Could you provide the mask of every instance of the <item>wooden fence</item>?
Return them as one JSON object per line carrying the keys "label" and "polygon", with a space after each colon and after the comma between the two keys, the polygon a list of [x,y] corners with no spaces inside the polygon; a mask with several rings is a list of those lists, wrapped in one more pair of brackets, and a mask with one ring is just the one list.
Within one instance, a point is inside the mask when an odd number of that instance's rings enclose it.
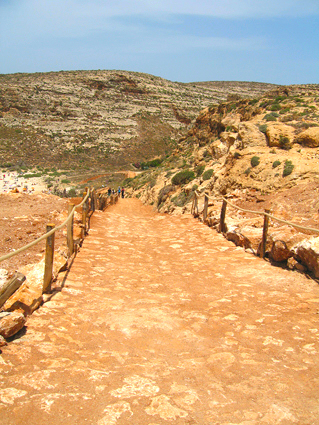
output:
{"label": "wooden fence", "polygon": [[[109,196],[103,193],[98,193],[94,190],[85,189],[81,203],[77,205],[70,203],[68,209],[68,217],[61,225],[57,226],[49,222],[46,227],[46,233],[31,243],[10,253],[0,257],[0,262],[8,259],[23,252],[42,241],[46,238],[45,260],[42,293],[49,293],[51,290],[51,285],[53,274],[54,253],[55,233],[67,225],[67,235],[68,259],[75,253],[79,244],[81,244],[87,234],[90,227],[90,219],[93,213],[97,210],[104,210],[110,205],[117,203],[118,199],[118,194]],[[0,307],[4,304],[7,299],[15,292],[25,279],[22,278],[21,273],[17,272],[0,290]],[[74,211],[82,206],[81,239],[75,241],[73,236],[74,220]]]}
{"label": "wooden fence", "polygon": [[[226,218],[226,214],[227,206],[228,205],[240,211],[257,215],[260,215],[264,217],[262,240],[261,241],[260,257],[265,259],[266,245],[269,225],[270,219],[277,221],[281,223],[286,224],[295,228],[308,231],[314,233],[319,234],[319,229],[312,228],[303,226],[293,223],[287,222],[286,220],[280,219],[274,216],[270,212],[270,210],[266,209],[263,211],[256,211],[244,209],[232,203],[224,197],[221,198],[222,204],[221,208],[220,217],[219,231],[224,234],[227,232]],[[203,222],[207,222],[208,213],[208,209],[209,199],[216,201],[216,199],[209,197],[207,193],[201,194],[195,191],[192,205],[191,212],[195,217],[200,217],[201,214]],[[200,197],[204,197],[204,203],[203,210],[199,213],[198,204],[198,200]]]}

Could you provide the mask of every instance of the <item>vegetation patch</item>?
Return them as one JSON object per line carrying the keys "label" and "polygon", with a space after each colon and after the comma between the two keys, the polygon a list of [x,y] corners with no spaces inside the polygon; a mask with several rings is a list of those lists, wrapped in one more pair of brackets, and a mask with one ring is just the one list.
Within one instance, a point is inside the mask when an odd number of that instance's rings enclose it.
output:
{"label": "vegetation patch", "polygon": [[291,174],[294,168],[294,165],[293,165],[291,160],[287,160],[286,159],[285,164],[283,172],[283,177],[287,176]]}
{"label": "vegetation patch", "polygon": [[279,141],[279,145],[281,149],[287,150],[291,149],[291,146],[289,138],[285,136],[281,135],[280,134]]}
{"label": "vegetation patch", "polygon": [[202,177],[204,181],[207,180],[208,180],[213,176],[214,172],[214,170],[212,169],[208,169],[210,170],[206,170],[203,175]]}
{"label": "vegetation patch", "polygon": [[172,180],[172,184],[177,185],[181,185],[186,184],[195,178],[195,173],[192,171],[188,170],[184,170],[184,171],[179,172],[173,176]]}
{"label": "vegetation patch", "polygon": [[254,167],[258,166],[260,163],[260,158],[257,156],[253,156],[251,159],[251,166]]}
{"label": "vegetation patch", "polygon": [[278,167],[281,163],[279,160],[275,160],[272,165],[272,168],[274,168]]}
{"label": "vegetation patch", "polygon": [[168,186],[164,186],[160,191],[158,195],[157,206],[158,207],[163,203],[165,202],[168,196],[171,192],[175,191],[175,186],[173,185],[166,185]]}

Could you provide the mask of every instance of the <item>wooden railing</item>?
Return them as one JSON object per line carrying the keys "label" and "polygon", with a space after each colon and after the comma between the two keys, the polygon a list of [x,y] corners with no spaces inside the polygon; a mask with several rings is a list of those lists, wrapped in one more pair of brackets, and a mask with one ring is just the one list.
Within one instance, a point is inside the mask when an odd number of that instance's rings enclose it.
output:
{"label": "wooden railing", "polygon": [[[90,219],[92,215],[97,209],[102,210],[106,209],[110,205],[115,204],[118,200],[118,194],[108,196],[103,193],[97,194],[95,190],[90,190],[86,188],[81,203],[76,205],[70,202],[68,209],[68,217],[61,225],[57,226],[51,223],[47,224],[46,229],[46,233],[32,242],[12,252],[0,257],[0,262],[4,261],[25,251],[42,241],[46,239],[45,260],[42,293],[49,293],[51,290],[51,285],[53,274],[54,253],[55,233],[67,225],[67,233],[68,259],[76,252],[78,245],[80,245],[87,234],[90,227]],[[16,273],[14,277],[9,280],[1,289],[0,294],[0,307],[12,294],[22,284],[25,279],[22,279],[21,273]],[[75,241],[73,236],[74,220],[74,211],[82,206],[81,239]]]}
{"label": "wooden railing", "polygon": [[[264,217],[262,240],[261,241],[260,257],[265,258],[266,245],[268,232],[269,223],[270,219],[274,220],[281,223],[286,224],[295,228],[313,233],[319,234],[319,229],[308,227],[302,226],[298,224],[292,223],[282,219],[270,214],[270,210],[266,209],[263,211],[258,211],[248,210],[237,206],[224,197],[221,197],[222,204],[221,208],[220,217],[219,231],[224,234],[227,232],[226,218],[226,214],[227,206],[228,205],[240,211],[257,215],[260,215]],[[207,222],[208,213],[208,209],[209,199],[215,201],[219,201],[215,198],[209,197],[207,193],[200,194],[196,191],[194,195],[191,212],[195,217],[200,217],[201,213],[203,222]],[[204,197],[204,203],[203,210],[199,213],[198,204],[198,200],[200,197]]]}

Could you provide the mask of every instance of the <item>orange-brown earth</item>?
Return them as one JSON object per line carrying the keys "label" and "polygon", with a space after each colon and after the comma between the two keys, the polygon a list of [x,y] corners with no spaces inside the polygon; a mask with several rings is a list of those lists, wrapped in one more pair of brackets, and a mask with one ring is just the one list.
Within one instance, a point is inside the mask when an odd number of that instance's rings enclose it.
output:
{"label": "orange-brown earth", "polygon": [[313,425],[318,423],[319,403],[318,382],[319,288],[315,282],[298,273],[275,268],[268,263],[238,248],[211,229],[189,216],[171,216],[155,213],[135,199],[122,199],[104,212],[97,211],[93,217],[89,236],[85,239],[71,269],[57,285],[53,297],[29,318],[26,331],[4,348],[0,361],[0,424],[78,424],[119,425],[128,423],[154,425],[169,424],[227,425],[292,424]]}
{"label": "orange-brown earth", "polygon": [[[76,204],[80,201],[76,198],[68,199],[46,194],[31,195],[19,193],[0,194],[0,256],[7,254],[28,244],[42,235],[46,232],[46,225],[50,223],[57,225],[61,224],[67,217],[68,205],[69,201]],[[25,265],[38,262],[44,254],[45,246],[45,240],[26,251],[0,263],[0,268],[6,269],[11,273]],[[57,248],[65,245],[65,236],[63,230],[56,232],[56,237],[55,245]]]}

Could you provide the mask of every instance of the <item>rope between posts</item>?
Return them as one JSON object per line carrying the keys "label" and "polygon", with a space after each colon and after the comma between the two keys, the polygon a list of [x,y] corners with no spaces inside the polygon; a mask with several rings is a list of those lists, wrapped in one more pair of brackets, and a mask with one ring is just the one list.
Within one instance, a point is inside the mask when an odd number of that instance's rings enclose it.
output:
{"label": "rope between posts", "polygon": [[[232,203],[224,197],[222,197],[222,201],[223,200],[232,207],[241,211],[254,214],[265,216],[267,216],[272,219],[281,223],[286,224],[299,229],[314,232],[319,234],[319,229],[312,228],[303,226],[286,221],[287,220],[280,219],[268,213],[264,212],[249,210],[240,207]],[[211,197],[206,194],[201,196],[206,196],[208,197],[206,198],[216,201],[216,199]],[[195,194],[198,198],[202,195],[195,191]],[[218,198],[217,201],[219,201]]]}
{"label": "rope between posts", "polygon": [[75,209],[82,206],[86,201],[89,196],[90,192],[89,190],[86,196],[85,196],[80,204],[76,205],[72,208],[72,210],[66,220],[60,225],[56,227],[55,227],[50,231],[40,237],[32,242],[16,250],[1,257],[0,258],[0,262],[1,262],[14,256],[19,254],[20,253],[25,251],[43,240],[48,238],[49,237],[54,233],[62,228],[70,221],[73,216],[74,212]]}

